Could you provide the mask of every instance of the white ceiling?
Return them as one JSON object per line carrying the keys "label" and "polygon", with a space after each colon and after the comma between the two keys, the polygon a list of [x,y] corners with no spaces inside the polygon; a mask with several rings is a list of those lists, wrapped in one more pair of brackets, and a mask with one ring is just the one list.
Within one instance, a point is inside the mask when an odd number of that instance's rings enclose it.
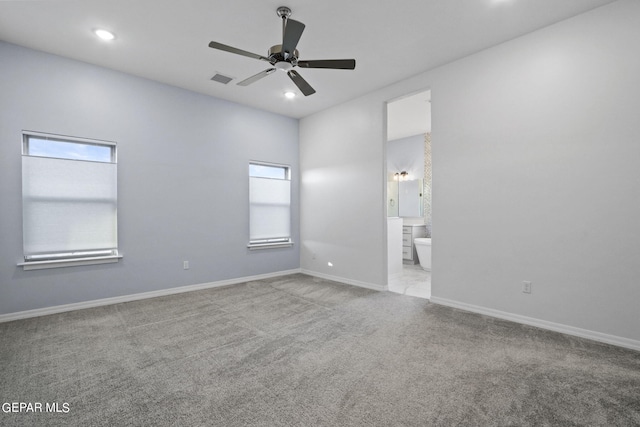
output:
{"label": "white ceiling", "polygon": [[[292,117],[300,118],[411,76],[613,1],[609,0],[378,0],[235,0],[223,2],[218,0],[30,0],[26,1],[0,1],[0,40],[106,67]],[[215,41],[265,56],[270,46],[281,43],[281,22],[275,11],[282,4],[293,9],[292,18],[307,24],[298,46],[301,60],[356,58],[356,70],[297,69],[318,92],[314,95],[287,100],[282,96],[285,90],[297,89],[284,73],[273,74],[247,87],[236,86],[237,82],[267,68],[269,63],[208,48],[208,42]],[[117,38],[109,43],[97,39],[92,32],[97,27],[113,31]],[[230,84],[224,85],[209,80],[217,72],[236,78]]]}

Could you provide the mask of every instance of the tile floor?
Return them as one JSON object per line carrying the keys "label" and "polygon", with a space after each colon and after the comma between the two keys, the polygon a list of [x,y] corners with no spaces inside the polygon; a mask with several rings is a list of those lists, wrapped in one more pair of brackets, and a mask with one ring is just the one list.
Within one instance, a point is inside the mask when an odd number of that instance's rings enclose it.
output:
{"label": "tile floor", "polygon": [[389,277],[389,282],[388,287],[389,291],[406,295],[429,299],[431,295],[431,273],[424,270],[418,265],[403,264],[403,273],[394,277]]}

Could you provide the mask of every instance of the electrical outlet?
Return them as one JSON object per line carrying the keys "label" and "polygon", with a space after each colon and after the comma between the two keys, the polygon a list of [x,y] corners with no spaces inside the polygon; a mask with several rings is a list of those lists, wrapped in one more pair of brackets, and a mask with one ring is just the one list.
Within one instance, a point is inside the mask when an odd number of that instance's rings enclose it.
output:
{"label": "electrical outlet", "polygon": [[183,261],[183,268],[184,270],[188,270],[189,268],[189,261]]}
{"label": "electrical outlet", "polygon": [[531,285],[532,285],[530,281],[523,281],[522,284],[522,292],[530,294],[531,292]]}

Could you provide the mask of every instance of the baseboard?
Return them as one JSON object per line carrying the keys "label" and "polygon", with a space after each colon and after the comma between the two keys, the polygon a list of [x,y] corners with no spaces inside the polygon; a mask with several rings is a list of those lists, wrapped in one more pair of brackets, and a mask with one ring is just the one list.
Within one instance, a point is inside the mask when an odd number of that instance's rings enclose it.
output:
{"label": "baseboard", "polygon": [[0,323],[22,319],[36,317],[65,312],[121,303],[176,294],[243,283],[251,281],[283,276],[293,274],[300,273],[301,269],[293,269],[284,271],[237,278],[207,283],[183,286],[160,290],[94,300],[42,308],[0,315]]}
{"label": "baseboard", "polygon": [[431,296],[430,301],[433,303],[460,309],[476,313],[537,327],[587,339],[630,349],[640,351],[640,341],[630,339],[575,327],[534,318],[469,304],[443,298]]}
{"label": "baseboard", "polygon": [[386,291],[388,286],[378,285],[374,284],[336,276],[329,275],[309,270],[301,269],[301,273],[312,276],[324,279],[346,284],[369,289],[377,291]]}

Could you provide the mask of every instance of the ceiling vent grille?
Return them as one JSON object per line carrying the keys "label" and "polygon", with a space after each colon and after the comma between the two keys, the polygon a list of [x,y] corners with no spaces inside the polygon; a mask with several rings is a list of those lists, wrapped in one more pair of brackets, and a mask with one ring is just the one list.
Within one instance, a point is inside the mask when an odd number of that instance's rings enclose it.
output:
{"label": "ceiling vent grille", "polygon": [[213,81],[215,81],[224,84],[228,84],[234,78],[227,76],[223,75],[219,73],[217,73],[210,79]]}

